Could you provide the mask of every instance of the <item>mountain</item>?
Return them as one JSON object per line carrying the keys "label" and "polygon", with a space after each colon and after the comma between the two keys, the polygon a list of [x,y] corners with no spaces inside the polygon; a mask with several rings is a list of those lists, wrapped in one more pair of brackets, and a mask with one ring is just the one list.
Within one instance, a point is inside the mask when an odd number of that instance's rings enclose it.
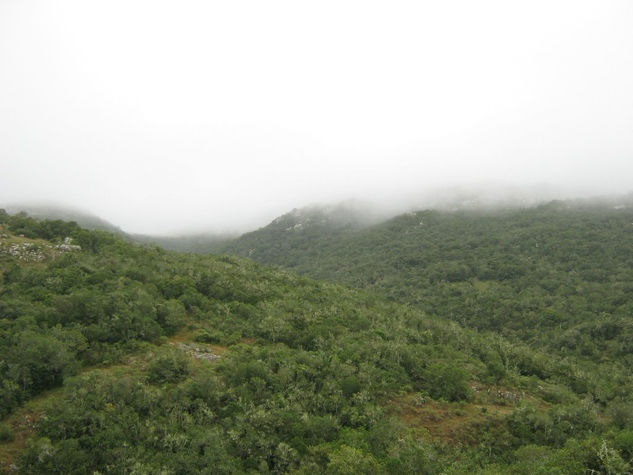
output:
{"label": "mountain", "polygon": [[[394,197],[394,202],[399,204],[400,212],[394,212],[393,216],[405,212],[426,209],[431,209],[447,211],[484,210],[490,211],[497,210],[517,209],[536,206],[553,200],[572,199],[579,194],[579,190],[565,190],[558,186],[546,185],[525,185],[521,186],[497,183],[484,183],[456,186],[429,187],[415,192],[403,193],[399,198]],[[391,209],[398,210],[397,206]]]}
{"label": "mountain", "polygon": [[99,217],[87,212],[67,206],[23,204],[10,204],[0,207],[4,209],[10,214],[15,214],[23,211],[33,218],[54,220],[73,221],[77,223],[85,229],[96,230],[102,230],[117,233],[123,233],[120,228],[106,221]]}
{"label": "mountain", "polygon": [[[630,251],[633,237],[633,207],[627,199],[618,201],[555,201],[535,207],[497,211],[444,211],[430,210],[407,213],[368,227],[314,227],[304,230],[274,223],[256,232],[247,234],[230,243],[223,249],[224,253],[246,256],[265,264],[278,266],[320,279],[333,281],[379,293],[393,300],[414,305],[428,313],[439,315],[480,331],[493,331],[550,351],[580,355],[597,361],[606,354],[630,360],[628,340],[633,339],[630,317],[633,274],[633,255]],[[602,346],[592,343],[601,328],[612,328]]]}
{"label": "mountain", "polygon": [[314,243],[323,239],[334,241],[339,237],[368,227],[384,219],[384,214],[377,211],[369,205],[353,201],[349,201],[333,205],[315,205],[293,210],[277,218],[264,228],[243,235],[236,239],[212,247],[212,252],[241,255],[251,257],[257,261],[283,265],[278,257],[290,248],[299,250],[303,253],[309,254]]}
{"label": "mountain", "polygon": [[9,214],[24,213],[33,218],[40,219],[71,221],[78,223],[83,228],[91,230],[101,230],[111,232],[123,236],[132,241],[144,244],[157,245],[165,249],[183,252],[208,253],[233,239],[235,235],[225,234],[189,234],[178,236],[146,235],[142,234],[127,234],[117,226],[99,217],[84,211],[65,206],[44,205],[12,204],[3,207]]}
{"label": "mountain", "polygon": [[[134,244],[113,233],[86,230],[74,223],[43,221],[0,213],[0,449],[0,471],[30,473],[200,473],[211,469],[217,473],[536,473],[626,473],[633,450],[633,375],[608,347],[621,329],[608,326],[591,327],[596,345],[607,345],[598,360],[537,350],[494,333],[469,330],[450,320],[425,313],[416,306],[389,301],[380,294],[318,281],[235,257],[182,254]],[[385,232],[439,224],[464,234],[451,216],[430,214],[400,217],[376,227],[341,226],[346,237],[381,229]],[[620,242],[618,220],[613,215],[595,230]],[[613,296],[616,307],[629,297],[594,287],[585,289],[596,301]],[[568,290],[569,276],[552,275],[550,285]],[[605,272],[627,272],[628,260],[615,269],[611,260],[603,259]]]}

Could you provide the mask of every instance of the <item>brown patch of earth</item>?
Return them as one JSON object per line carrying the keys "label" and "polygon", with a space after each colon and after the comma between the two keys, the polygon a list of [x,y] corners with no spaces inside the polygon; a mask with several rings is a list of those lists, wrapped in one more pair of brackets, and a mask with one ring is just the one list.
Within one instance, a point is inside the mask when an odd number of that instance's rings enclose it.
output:
{"label": "brown patch of earth", "polygon": [[409,427],[419,429],[424,433],[439,441],[452,444],[459,443],[474,445],[480,442],[478,435],[492,426],[498,426],[509,416],[513,413],[514,409],[519,402],[526,400],[534,402],[536,399],[523,393],[495,386],[473,385],[474,395],[472,401],[454,403],[434,400],[422,397],[418,393],[409,394],[390,400],[386,408],[389,414],[397,416]]}

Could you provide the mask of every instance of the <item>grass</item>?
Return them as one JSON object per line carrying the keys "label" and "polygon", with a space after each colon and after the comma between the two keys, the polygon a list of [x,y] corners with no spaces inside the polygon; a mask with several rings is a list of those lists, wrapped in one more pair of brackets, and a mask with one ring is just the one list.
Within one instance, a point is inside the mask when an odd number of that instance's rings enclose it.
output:
{"label": "grass", "polygon": [[387,405],[387,412],[403,421],[407,427],[419,429],[420,434],[427,435],[441,443],[475,445],[479,442],[478,434],[487,427],[503,423],[503,420],[512,414],[516,405],[522,400],[537,401],[533,396],[494,386],[487,386],[477,385],[472,400],[467,402],[449,402],[435,401],[428,398],[422,403],[417,393],[410,393],[390,400]]}
{"label": "grass", "polygon": [[475,289],[481,292],[486,290],[496,281],[490,280],[480,280],[475,278],[472,280],[472,284]]}

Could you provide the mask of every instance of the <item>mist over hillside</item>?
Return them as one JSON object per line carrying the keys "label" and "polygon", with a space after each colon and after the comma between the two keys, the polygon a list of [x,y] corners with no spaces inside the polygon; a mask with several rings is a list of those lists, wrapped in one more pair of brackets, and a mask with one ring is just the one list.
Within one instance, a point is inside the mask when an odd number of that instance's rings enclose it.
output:
{"label": "mist over hillside", "polygon": [[40,203],[36,204],[30,203],[11,203],[4,205],[0,205],[0,208],[4,209],[10,214],[15,214],[23,211],[33,218],[54,220],[73,221],[86,229],[107,231],[115,233],[123,233],[123,231],[117,226],[88,211],[65,205],[49,203]]}
{"label": "mist over hillside", "polygon": [[393,197],[392,210],[401,212],[427,209],[452,210],[485,209],[489,210],[495,209],[531,207],[546,202],[554,200],[584,199],[596,199],[597,194],[589,190],[581,190],[563,186],[548,185],[544,184],[531,186],[496,183],[482,183],[478,184],[429,187],[413,192],[401,193],[399,197]]}
{"label": "mist over hillside", "polygon": [[205,254],[211,253],[237,237],[237,234],[190,233],[192,234],[176,235],[171,236],[132,234],[130,238],[140,243],[156,245],[168,250]]}
{"label": "mist over hillside", "polygon": [[240,236],[263,228],[312,227],[328,228],[332,230],[348,228],[361,228],[381,222],[403,213],[429,209],[449,211],[468,210],[496,210],[529,208],[555,200],[561,200],[574,205],[629,206],[633,201],[633,191],[626,194],[598,194],[549,185],[527,186],[491,184],[426,187],[417,191],[375,196],[367,199],[351,199],[335,202],[314,203],[289,208],[270,218],[262,216],[256,221],[245,219],[241,228],[230,231],[220,231],[224,226],[220,223],[210,223],[205,215],[198,216],[193,226],[183,226],[177,222],[162,224],[161,229],[177,229],[173,232],[131,233],[117,225],[109,222],[89,211],[62,204],[20,204],[12,203],[0,206],[12,214],[23,211],[35,218],[75,221],[87,229],[97,229],[121,233],[138,242],[155,244],[171,250],[202,253],[217,252],[228,242]]}
{"label": "mist over hillside", "polygon": [[527,209],[555,201],[564,203],[569,207],[627,207],[633,205],[633,193],[593,195],[589,193],[581,193],[550,186],[531,187],[490,185],[465,186],[441,187],[410,193],[404,193],[381,199],[365,200],[352,199],[335,203],[312,204],[295,208],[276,217],[260,228],[230,235],[219,235],[212,233],[182,233],[181,237],[173,240],[189,238],[201,242],[197,249],[203,249],[206,241],[210,246],[211,252],[222,252],[225,244],[239,235],[244,238],[263,231],[280,233],[294,231],[303,231],[337,233],[372,226],[405,213],[427,210],[450,211],[483,211],[488,212]]}
{"label": "mist over hillside", "polygon": [[[217,221],[203,213],[193,216],[188,213],[187,226],[178,221],[162,223],[158,229],[169,229],[169,232],[140,233],[141,236],[152,236],[157,239],[191,237],[195,240],[221,240],[250,232],[278,221],[292,221],[294,225],[309,219],[314,224],[325,219],[330,226],[339,227],[344,225],[360,227],[377,223],[406,212],[428,209],[444,210],[507,209],[531,207],[554,200],[571,200],[603,202],[617,202],[630,200],[631,194],[600,192],[593,190],[551,185],[505,185],[497,183],[482,183],[447,186],[421,186],[414,190],[389,191],[378,189],[373,193],[345,199],[303,202],[290,199],[275,208],[259,214],[253,214],[256,209],[255,203],[240,216],[240,210],[236,208],[230,222]],[[170,239],[163,239],[166,244]]]}

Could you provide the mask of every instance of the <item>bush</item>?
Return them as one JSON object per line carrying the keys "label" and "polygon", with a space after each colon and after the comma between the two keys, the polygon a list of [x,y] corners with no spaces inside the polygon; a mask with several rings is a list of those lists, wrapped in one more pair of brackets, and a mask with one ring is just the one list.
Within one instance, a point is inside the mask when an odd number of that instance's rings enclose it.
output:
{"label": "bush", "polygon": [[217,344],[222,343],[225,339],[224,335],[218,331],[209,332],[205,331],[198,335],[194,337],[194,341],[202,343],[206,343]]}
{"label": "bush", "polygon": [[349,376],[344,379],[341,386],[343,394],[347,397],[350,397],[361,390],[361,384],[356,376]]}
{"label": "bush", "polygon": [[448,401],[457,401],[466,400],[470,398],[472,394],[472,390],[468,384],[468,373],[463,369],[451,364],[443,363],[436,363],[429,366],[424,373],[424,387],[433,399],[444,399]]}
{"label": "bush", "polygon": [[625,430],[616,435],[614,442],[615,449],[618,449],[624,458],[628,460],[633,460],[633,431],[629,430]]}
{"label": "bush", "polygon": [[621,429],[628,428],[633,428],[633,403],[626,401],[618,401],[610,404],[606,412],[610,418],[613,425]]}
{"label": "bush", "polygon": [[190,357],[181,351],[174,349],[170,349],[157,356],[150,364],[147,372],[149,381],[154,384],[171,383],[177,382],[185,378],[191,371],[191,366]]}
{"label": "bush", "polygon": [[3,443],[14,441],[15,435],[12,429],[6,424],[0,424],[0,442]]}
{"label": "bush", "polygon": [[343,475],[363,473],[364,474],[373,474],[382,473],[381,466],[372,455],[361,450],[344,445],[329,455],[330,461],[327,467],[327,473]]}

